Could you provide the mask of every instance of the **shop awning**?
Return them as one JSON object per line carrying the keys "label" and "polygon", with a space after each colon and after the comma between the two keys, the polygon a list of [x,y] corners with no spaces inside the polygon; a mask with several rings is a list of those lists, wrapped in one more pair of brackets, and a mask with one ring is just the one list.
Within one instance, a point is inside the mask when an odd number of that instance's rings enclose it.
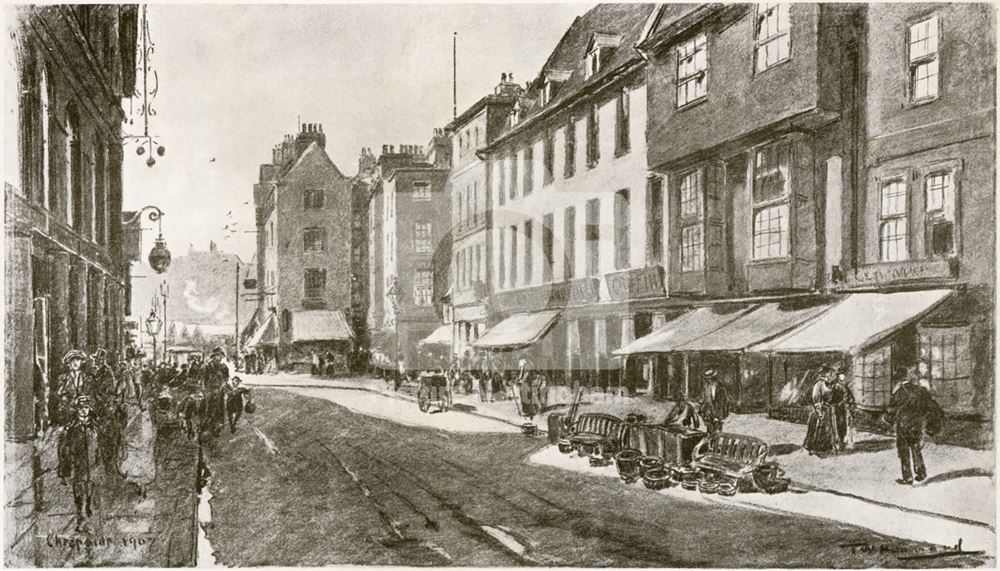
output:
{"label": "shop awning", "polygon": [[925,291],[888,293],[859,293],[850,295],[817,319],[769,341],[750,348],[756,352],[803,353],[833,352],[842,353],[852,353],[884,338],[924,316],[951,294],[951,290],[929,290]]}
{"label": "shop awning", "polygon": [[452,324],[444,324],[435,329],[430,335],[419,342],[419,345],[452,345]]}
{"label": "shop awning", "polygon": [[678,351],[681,347],[706,335],[739,318],[752,309],[752,307],[743,307],[736,309],[715,306],[694,309],[669,322],[659,329],[613,352],[616,355],[626,355],[644,353],[666,353]]}
{"label": "shop awning", "polygon": [[811,304],[805,307],[778,303],[768,303],[760,305],[712,332],[678,347],[677,351],[717,351],[730,352],[741,351],[751,346],[768,341],[816,318],[835,305],[831,302],[823,304]]}
{"label": "shop awning", "polygon": [[279,337],[277,328],[276,315],[271,311],[260,325],[245,345],[245,349],[253,349],[259,346],[274,346],[278,345]]}
{"label": "shop awning", "polygon": [[291,338],[292,342],[350,340],[354,338],[353,333],[342,311],[332,310],[301,310],[292,313],[291,328]]}
{"label": "shop awning", "polygon": [[535,313],[528,313],[512,315],[494,327],[472,345],[477,348],[490,349],[511,348],[531,345],[541,339],[555,323],[559,315],[560,311],[543,311]]}

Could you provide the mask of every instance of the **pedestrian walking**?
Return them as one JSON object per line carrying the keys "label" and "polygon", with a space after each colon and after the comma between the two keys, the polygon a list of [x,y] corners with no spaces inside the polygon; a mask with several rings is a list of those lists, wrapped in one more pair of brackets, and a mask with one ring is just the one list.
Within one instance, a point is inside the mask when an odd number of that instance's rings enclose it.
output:
{"label": "pedestrian walking", "polygon": [[724,386],[718,382],[718,373],[713,369],[707,369],[702,373],[703,385],[703,396],[699,411],[709,434],[717,434],[722,432],[724,420],[730,415],[730,406],[728,393]]}
{"label": "pedestrian walking", "polygon": [[222,387],[229,379],[229,368],[223,361],[226,352],[220,347],[215,347],[210,354],[210,360],[203,370],[204,385],[206,394],[206,415],[213,429],[216,433],[220,432],[224,421],[225,414],[222,396]]}
{"label": "pedestrian walking", "polygon": [[140,365],[134,362],[125,375],[125,410],[126,422],[124,430],[122,459],[117,467],[120,475],[130,484],[135,487],[139,496],[144,499],[149,485],[155,480],[156,472],[154,452],[154,440],[155,436],[152,421],[152,414],[142,387]]}
{"label": "pedestrian walking", "polygon": [[807,427],[807,432],[803,447],[812,455],[824,455],[830,453],[836,449],[838,445],[836,422],[831,401],[833,391],[831,378],[833,371],[830,367],[824,366],[819,373],[819,377],[813,386],[811,394],[811,407]]}
{"label": "pedestrian walking", "polygon": [[853,420],[853,415],[856,404],[854,395],[846,380],[846,370],[842,367],[838,367],[834,372],[830,386],[830,405],[831,411],[834,416],[834,423],[836,430],[838,450],[845,450],[853,448],[854,425]]}
{"label": "pedestrian walking", "polygon": [[899,383],[893,392],[890,403],[890,412],[894,417],[894,423],[896,434],[897,450],[900,461],[902,478],[896,481],[900,484],[907,485],[923,481],[928,475],[922,454],[923,436],[925,432],[932,435],[940,431],[943,415],[943,411],[930,394],[929,390],[920,385],[917,369],[897,369],[894,376]]}

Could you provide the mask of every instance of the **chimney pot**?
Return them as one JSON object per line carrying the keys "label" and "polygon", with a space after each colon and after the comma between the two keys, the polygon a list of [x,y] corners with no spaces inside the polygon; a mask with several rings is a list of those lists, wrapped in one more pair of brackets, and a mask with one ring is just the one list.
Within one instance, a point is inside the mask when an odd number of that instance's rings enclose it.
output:
{"label": "chimney pot", "polygon": [[390,145],[389,148],[389,153],[391,154],[395,154],[395,147],[394,145]]}
{"label": "chimney pot", "polygon": [[501,76],[501,83],[505,83],[507,80],[507,75],[506,73],[502,73]]}
{"label": "chimney pot", "polygon": [[322,124],[318,124],[318,129],[321,134],[323,132],[323,128]]}
{"label": "chimney pot", "polygon": [[382,146],[382,153],[383,155],[388,154],[388,145],[384,144]]}

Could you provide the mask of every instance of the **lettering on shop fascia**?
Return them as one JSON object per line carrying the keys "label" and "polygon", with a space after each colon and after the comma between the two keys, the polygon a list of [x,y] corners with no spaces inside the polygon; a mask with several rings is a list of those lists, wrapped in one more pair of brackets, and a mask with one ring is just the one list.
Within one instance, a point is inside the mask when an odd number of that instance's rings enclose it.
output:
{"label": "lettering on shop fascia", "polygon": [[923,279],[943,278],[949,279],[954,277],[948,259],[928,260],[903,262],[888,264],[874,264],[861,267],[847,274],[845,284],[849,286],[871,285]]}
{"label": "lettering on shop fascia", "polygon": [[532,311],[544,309],[556,309],[572,305],[594,302],[598,301],[599,282],[597,278],[584,278],[576,280],[545,285],[514,291],[495,294],[493,304],[496,309],[504,312],[517,311]]}
{"label": "lettering on shop fascia", "polygon": [[666,295],[664,285],[662,268],[658,266],[648,267],[607,274],[605,278],[607,282],[611,299],[617,301],[661,297]]}

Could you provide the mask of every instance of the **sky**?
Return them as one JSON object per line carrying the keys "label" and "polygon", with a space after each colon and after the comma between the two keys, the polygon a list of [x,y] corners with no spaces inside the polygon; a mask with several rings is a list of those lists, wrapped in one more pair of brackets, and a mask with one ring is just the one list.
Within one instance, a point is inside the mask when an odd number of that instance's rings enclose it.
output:
{"label": "sky", "polygon": [[[163,235],[175,257],[191,249],[207,250],[210,241],[250,262],[255,250],[252,189],[261,163],[270,162],[272,146],[297,130],[298,122],[323,124],[329,156],[345,175],[355,175],[361,147],[369,147],[378,155],[383,144],[428,144],[434,127],[442,127],[452,119],[452,34],[458,32],[457,95],[459,113],[493,90],[503,72],[512,72],[519,83],[533,79],[574,18],[591,7],[582,3],[556,4],[240,5],[150,5],[147,13],[154,50],[149,60],[158,82],[149,131],[167,150],[152,168],[146,166],[147,155],[137,156],[134,145],[126,147],[124,174],[126,211],[153,204],[164,210]],[[134,124],[126,125],[127,134],[142,134],[139,99],[132,104]],[[144,236],[144,248],[149,250],[152,235]],[[223,230],[235,222],[236,233]]]}

